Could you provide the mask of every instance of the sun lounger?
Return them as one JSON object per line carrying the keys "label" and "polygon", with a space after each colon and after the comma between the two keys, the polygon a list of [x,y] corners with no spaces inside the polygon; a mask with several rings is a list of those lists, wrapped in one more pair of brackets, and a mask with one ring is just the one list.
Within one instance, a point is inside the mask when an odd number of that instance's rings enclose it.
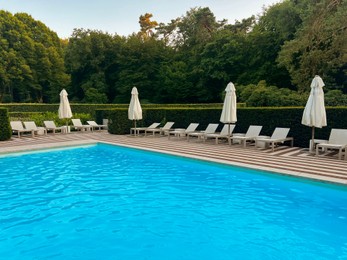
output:
{"label": "sun lounger", "polygon": [[[220,133],[208,133],[204,134],[203,139],[204,137],[204,143],[207,139],[211,138],[215,138],[215,141],[217,145],[219,140],[220,139],[224,139],[222,138],[228,139],[229,137],[232,133],[236,125],[230,124],[231,125],[225,124],[222,129]],[[228,132],[229,129],[229,134]]]}
{"label": "sun lounger", "polygon": [[216,129],[217,129],[219,124],[214,124],[210,123],[205,130],[197,132],[188,133],[187,136],[187,141],[189,141],[189,138],[192,137],[197,137],[199,141],[200,140],[201,140],[205,134],[210,134],[215,133]]}
{"label": "sun lounger", "polygon": [[258,143],[261,142],[267,143],[271,145],[272,152],[274,152],[275,146],[275,145],[279,143],[283,143],[287,141],[290,141],[291,143],[291,147],[293,147],[293,138],[291,137],[287,137],[288,134],[290,130],[290,128],[284,128],[276,127],[271,137],[258,137],[255,139],[256,145],[254,146],[258,147]]}
{"label": "sun lounger", "polygon": [[11,121],[10,123],[12,130],[13,133],[17,133],[19,138],[21,137],[21,134],[26,133],[31,133],[32,137],[34,137],[34,130],[29,129],[25,129],[23,126],[22,122],[20,121]]}
{"label": "sun lounger", "polygon": [[168,122],[161,128],[152,128],[154,129],[147,128],[145,131],[145,135],[146,137],[147,133],[152,133],[154,137],[155,133],[159,133],[160,135],[165,134],[169,133],[168,132],[174,124],[174,122]]}
{"label": "sun lounger", "polygon": [[67,133],[67,126],[63,126],[57,127],[54,122],[55,121],[44,121],[44,124],[47,131],[52,131],[54,135],[57,132],[55,131],[60,131],[62,133]]}
{"label": "sun lounger", "polygon": [[246,147],[247,140],[248,141],[254,141],[256,137],[258,137],[261,131],[262,127],[263,126],[254,125],[250,125],[246,133],[245,134],[241,134],[237,133],[232,136],[228,138],[229,144],[230,145],[233,140],[240,141],[243,146]]}
{"label": "sun lounger", "polygon": [[148,129],[153,129],[157,128],[160,124],[161,123],[152,123],[150,126],[146,127],[140,127],[134,128],[130,128],[130,134],[131,136],[134,132],[134,135],[139,135],[141,131],[143,132]]}
{"label": "sun lounger", "polygon": [[329,140],[326,140],[326,143],[320,143],[316,145],[316,154],[318,157],[319,153],[319,149],[321,148],[325,150],[325,151],[330,149],[337,150],[338,150],[338,159],[341,160],[342,156],[342,152],[344,151],[345,156],[345,160],[347,160],[347,129],[331,129],[331,134],[330,132]]}
{"label": "sun lounger", "polygon": [[37,127],[35,122],[33,121],[25,121],[27,122],[23,122],[26,129],[31,130],[32,130],[38,135],[45,135],[43,134],[47,135],[47,130],[43,127]]}
{"label": "sun lounger", "polygon": [[73,126],[71,127],[77,130],[78,132],[78,130],[83,131],[92,131],[93,129],[91,125],[83,125],[80,119],[72,119]]}
{"label": "sun lounger", "polygon": [[100,125],[98,124],[94,121],[87,121],[87,122],[91,127],[92,125],[93,130],[98,129],[99,131],[103,128],[107,128],[107,125]]}
{"label": "sun lounger", "polygon": [[171,135],[178,137],[178,138],[187,136],[187,134],[194,132],[195,132],[196,128],[198,127],[199,123],[191,123],[186,129],[182,128],[177,128],[174,130],[168,131],[168,139],[170,139]]}

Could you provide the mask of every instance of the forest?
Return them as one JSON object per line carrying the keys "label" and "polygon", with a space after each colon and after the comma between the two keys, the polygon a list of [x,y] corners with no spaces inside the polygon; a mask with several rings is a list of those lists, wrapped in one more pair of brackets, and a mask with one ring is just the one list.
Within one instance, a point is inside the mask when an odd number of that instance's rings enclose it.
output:
{"label": "forest", "polygon": [[61,39],[43,23],[32,18],[30,14],[22,13],[13,14],[0,9],[0,103],[28,102],[33,103],[59,103],[59,93],[63,87],[68,91],[70,101],[77,103],[128,103],[130,99],[130,91],[133,86],[138,87],[141,102],[162,104],[185,103],[218,103],[223,101],[224,90],[228,82],[232,81],[236,85],[238,102],[243,102],[250,106],[301,106],[306,103],[312,78],[319,74],[324,80],[326,105],[331,106],[347,105],[347,25],[346,20],[347,0],[285,0],[264,9],[262,14],[231,23],[226,20],[217,21],[214,15],[208,7],[193,7],[182,16],[172,19],[168,24],[156,22],[154,14],[145,13],[139,17],[139,31],[127,36],[122,36],[84,28],[75,29],[68,39]]}

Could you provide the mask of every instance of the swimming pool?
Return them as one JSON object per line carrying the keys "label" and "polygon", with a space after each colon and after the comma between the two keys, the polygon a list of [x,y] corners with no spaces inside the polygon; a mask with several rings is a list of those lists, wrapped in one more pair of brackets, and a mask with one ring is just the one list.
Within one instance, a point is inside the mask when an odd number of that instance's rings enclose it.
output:
{"label": "swimming pool", "polygon": [[309,181],[241,168],[222,165],[110,145],[99,144],[95,145],[6,156],[0,157],[0,258],[9,259],[289,259],[347,259],[347,187]]}

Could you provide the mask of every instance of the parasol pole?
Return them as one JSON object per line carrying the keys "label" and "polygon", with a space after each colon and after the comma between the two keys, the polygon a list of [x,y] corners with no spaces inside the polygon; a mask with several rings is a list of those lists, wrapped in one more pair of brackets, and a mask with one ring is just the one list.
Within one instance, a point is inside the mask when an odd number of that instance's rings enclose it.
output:
{"label": "parasol pole", "polygon": [[315,133],[315,128],[316,127],[312,126],[312,138],[311,142],[312,142],[311,147],[311,151],[313,154],[315,147],[314,143]]}

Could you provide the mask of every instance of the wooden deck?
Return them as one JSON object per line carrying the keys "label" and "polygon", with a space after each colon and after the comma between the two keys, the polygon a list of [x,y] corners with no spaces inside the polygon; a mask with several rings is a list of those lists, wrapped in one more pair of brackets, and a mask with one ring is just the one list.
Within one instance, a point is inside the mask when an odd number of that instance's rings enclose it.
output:
{"label": "wooden deck", "polygon": [[265,170],[277,173],[319,180],[347,185],[347,160],[338,160],[335,152],[317,157],[311,154],[305,149],[294,147],[280,146],[273,152],[269,149],[262,149],[251,146],[244,148],[239,145],[233,145],[229,146],[226,142],[216,145],[212,139],[204,143],[193,140],[188,142],[184,139],[162,137],[144,136],[136,137],[121,135],[111,135],[104,131],[91,133],[49,134],[47,136],[27,137],[20,138],[14,137],[9,141],[0,142],[0,153],[5,153],[23,151],[29,151],[37,149],[86,144],[101,142],[131,147],[194,158],[217,162],[227,164]]}

